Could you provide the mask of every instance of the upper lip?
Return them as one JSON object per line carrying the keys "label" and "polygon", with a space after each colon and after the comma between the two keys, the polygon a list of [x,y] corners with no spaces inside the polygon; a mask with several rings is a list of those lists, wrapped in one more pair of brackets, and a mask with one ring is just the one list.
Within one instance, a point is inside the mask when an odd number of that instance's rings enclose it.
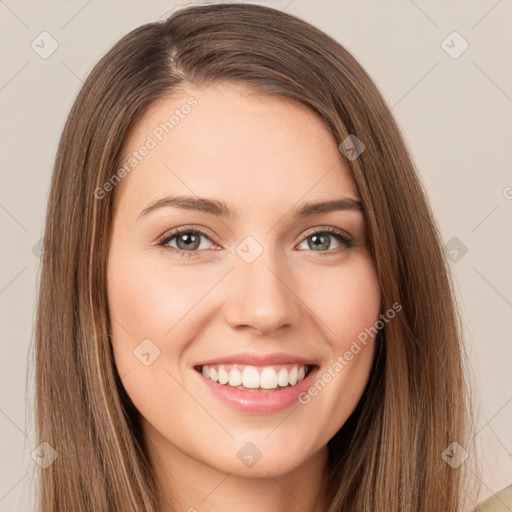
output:
{"label": "upper lip", "polygon": [[298,364],[316,366],[318,363],[314,360],[290,354],[280,352],[280,353],[265,354],[243,353],[221,356],[196,363],[194,366],[198,366],[222,364],[237,364],[235,363],[257,366],[266,366],[284,364]]}

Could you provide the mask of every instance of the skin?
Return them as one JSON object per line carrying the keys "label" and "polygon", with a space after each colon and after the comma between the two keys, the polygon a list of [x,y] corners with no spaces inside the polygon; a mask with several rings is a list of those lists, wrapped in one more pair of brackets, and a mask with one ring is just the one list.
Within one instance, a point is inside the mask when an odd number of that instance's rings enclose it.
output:
{"label": "skin", "polygon": [[[145,143],[149,134],[192,96],[199,102],[117,186],[108,267],[108,293],[115,363],[128,394],[141,415],[146,449],[165,493],[160,510],[170,510],[171,489],[176,510],[270,511],[324,510],[319,491],[327,461],[327,443],[355,409],[368,379],[374,352],[373,339],[306,405],[297,403],[278,413],[257,415],[240,412],[216,400],[192,367],[202,360],[242,352],[262,354],[285,352],[319,361],[319,375],[326,371],[366,327],[373,326],[379,317],[380,292],[374,264],[366,246],[364,219],[360,210],[331,211],[297,219],[290,212],[306,203],[342,198],[360,199],[343,157],[325,125],[310,110],[288,100],[257,94],[239,86],[223,84],[200,90],[191,86],[155,104],[130,134],[124,149],[125,157]],[[174,194],[189,194],[223,201],[240,213],[237,219],[224,218],[205,212],[166,207],[138,217],[152,201]],[[159,239],[173,229],[183,226],[207,232],[190,260],[158,245]],[[310,237],[313,228],[334,228],[353,236],[355,245],[349,248],[328,233],[325,246],[316,249]],[[264,252],[250,265],[235,250],[248,235],[258,241]],[[147,367],[133,353],[143,339],[149,339],[161,352]],[[247,468],[235,454],[249,441],[263,454],[256,464]],[[177,236],[168,245],[179,251]]]}

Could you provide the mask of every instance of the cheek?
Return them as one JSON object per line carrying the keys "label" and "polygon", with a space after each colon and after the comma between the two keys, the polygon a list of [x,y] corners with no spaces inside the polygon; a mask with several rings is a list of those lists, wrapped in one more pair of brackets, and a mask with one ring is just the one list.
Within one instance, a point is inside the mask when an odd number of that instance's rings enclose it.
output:
{"label": "cheek", "polygon": [[[169,319],[163,316],[163,304],[169,305],[169,300],[173,300],[173,295],[163,281],[157,277],[159,273],[156,269],[152,269],[127,251],[117,250],[114,243],[109,260],[107,272],[107,290],[112,333],[112,340],[115,356],[116,364],[121,375],[139,366],[134,356],[141,343],[151,346],[146,340],[150,340],[155,346],[150,351],[153,358],[161,351],[161,340],[165,332],[171,327]],[[168,311],[173,309],[165,307]]]}
{"label": "cheek", "polygon": [[153,258],[142,258],[138,255],[130,255],[127,251],[113,252],[108,267],[108,298],[111,322],[112,342],[115,364],[129,397],[144,417],[156,418],[162,415],[162,391],[167,398],[169,407],[185,408],[188,404],[179,400],[182,395],[179,387],[166,371],[170,362],[177,362],[188,337],[183,333],[187,311],[198,301],[197,294],[190,287],[183,289],[183,277],[178,273],[172,274]]}
{"label": "cheek", "polygon": [[125,258],[117,262],[113,259],[109,266],[108,289],[109,304],[111,315],[118,321],[117,332],[121,329],[120,324],[134,339],[149,338],[162,339],[172,335],[172,329],[186,316],[193,315],[193,309],[208,289],[208,276],[201,276],[201,271],[194,270],[193,273],[182,272],[170,269],[153,258],[147,258],[147,263],[136,259],[132,260]]}
{"label": "cheek", "polygon": [[324,323],[326,336],[335,351],[346,350],[346,346],[368,327],[374,325],[379,316],[380,308],[380,289],[374,265],[369,255],[363,254],[354,259],[351,263],[333,272],[319,273],[315,276],[314,287],[315,291],[311,296],[312,309]]}

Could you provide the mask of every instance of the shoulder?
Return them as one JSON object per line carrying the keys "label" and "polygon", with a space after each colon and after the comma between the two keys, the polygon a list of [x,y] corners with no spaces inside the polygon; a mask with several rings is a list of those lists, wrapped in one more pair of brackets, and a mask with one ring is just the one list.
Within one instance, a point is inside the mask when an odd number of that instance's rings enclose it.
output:
{"label": "shoulder", "polygon": [[472,512],[509,512],[512,508],[512,484],[507,487],[496,493],[491,496],[483,502],[478,505]]}

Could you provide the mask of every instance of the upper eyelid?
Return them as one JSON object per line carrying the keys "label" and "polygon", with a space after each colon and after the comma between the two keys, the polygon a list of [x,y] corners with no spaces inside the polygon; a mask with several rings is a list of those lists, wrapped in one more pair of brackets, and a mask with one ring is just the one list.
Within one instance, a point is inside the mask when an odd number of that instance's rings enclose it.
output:
{"label": "upper eyelid", "polygon": [[162,243],[174,238],[180,234],[184,233],[191,232],[197,233],[209,239],[218,245],[221,245],[216,242],[216,237],[210,234],[206,228],[200,228],[189,226],[185,226],[177,228],[167,231],[165,234],[158,238],[159,243]]}

